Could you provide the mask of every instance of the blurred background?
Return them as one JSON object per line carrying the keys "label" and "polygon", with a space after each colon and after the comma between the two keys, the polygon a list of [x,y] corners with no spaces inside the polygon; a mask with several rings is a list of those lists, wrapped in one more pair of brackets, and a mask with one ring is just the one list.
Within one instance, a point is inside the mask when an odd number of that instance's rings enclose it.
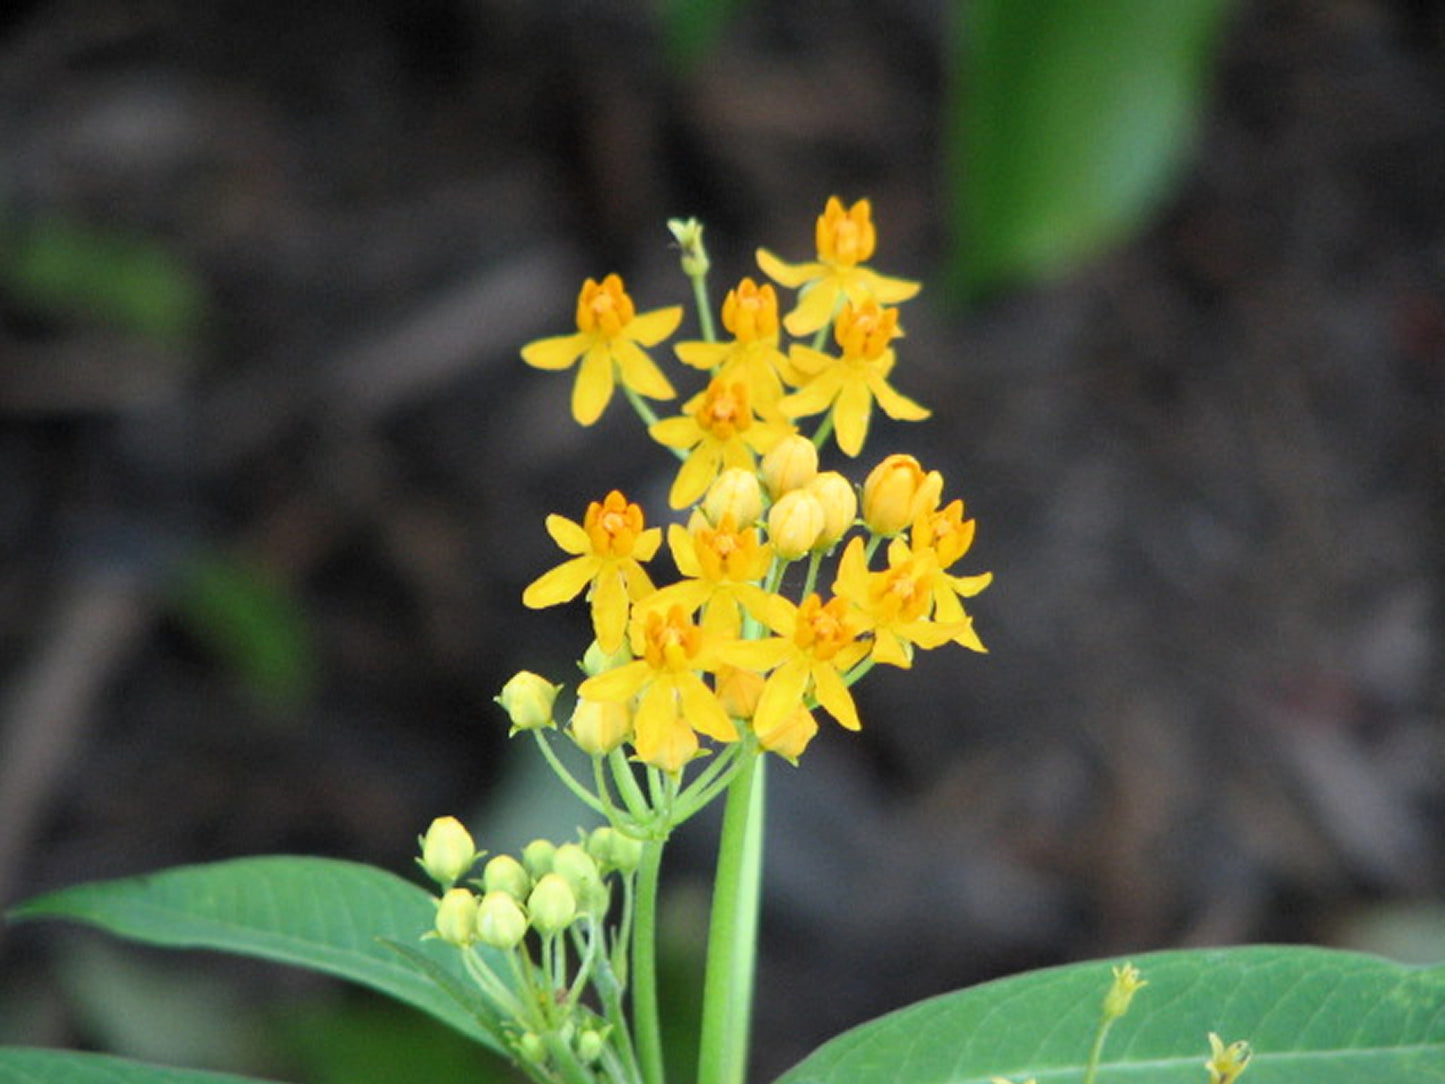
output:
{"label": "blurred background", "polygon": [[[920,426],[876,425],[856,478],[888,451],[910,451],[940,470],[980,523],[969,570],[996,574],[972,608],[990,655],[925,655],[911,673],[875,671],[857,690],[865,731],[824,730],[798,767],[774,766],[755,1068],[767,1080],[831,1034],[903,1002],[1029,967],[1172,946],[1304,940],[1438,962],[1445,954],[1445,675],[1440,592],[1445,552],[1445,19],[1424,0],[1127,3],[625,3],[494,0],[334,3],[55,0],[10,5],[0,33],[0,907],[65,884],[232,856],[285,851],[351,857],[410,875],[416,837],[436,814],[458,814],[492,852],[588,822],[525,748],[509,749],[494,692],[519,667],[566,679],[587,636],[585,610],[526,612],[520,589],[555,560],[541,523],[620,486],[663,519],[669,465],[618,403],[589,431],[566,413],[571,380],[525,368],[520,345],[570,328],[580,279],[620,270],[641,309],[687,301],[664,219],[695,214],[708,225],[715,298],[754,267],[755,246],[804,260],[825,198],[873,199],[880,270],[926,282],[907,309],[896,385],[935,410]],[[501,1075],[412,1016],[283,968],[139,951],[73,929],[0,927],[0,1041],[99,1048],[310,1083]],[[667,957],[681,992],[699,964],[712,836],[707,824],[682,833],[666,867]],[[687,994],[676,992],[678,1048],[687,1046]]]}

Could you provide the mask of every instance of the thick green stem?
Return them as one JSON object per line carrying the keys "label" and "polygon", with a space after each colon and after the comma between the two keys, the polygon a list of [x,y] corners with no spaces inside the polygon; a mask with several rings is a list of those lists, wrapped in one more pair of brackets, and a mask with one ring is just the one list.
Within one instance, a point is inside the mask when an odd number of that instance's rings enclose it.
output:
{"label": "thick green stem", "polygon": [[656,956],[658,892],[663,840],[650,839],[645,842],[637,876],[636,906],[632,934],[632,1013],[636,1050],[645,1084],[663,1084],[664,1079],[657,983],[657,961]]}
{"label": "thick green stem", "polygon": [[755,748],[745,750],[726,799],[709,930],[697,1084],[743,1084],[747,1069],[756,956],[762,867],[765,775],[762,755]]}

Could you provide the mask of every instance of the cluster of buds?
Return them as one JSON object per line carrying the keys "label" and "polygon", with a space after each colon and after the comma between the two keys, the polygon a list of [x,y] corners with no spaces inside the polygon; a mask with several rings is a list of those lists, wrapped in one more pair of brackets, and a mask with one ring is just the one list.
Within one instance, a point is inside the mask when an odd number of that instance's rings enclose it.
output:
{"label": "cluster of buds", "polygon": [[605,925],[611,903],[612,881],[620,880],[629,899],[643,844],[607,826],[597,828],[580,842],[557,844],[539,838],[526,846],[518,857],[501,853],[484,861],[480,876],[459,885],[483,857],[465,828],[453,817],[436,818],[421,839],[420,865],[441,889],[431,936],[458,948],[485,999],[485,1012],[494,1030],[525,1066],[544,1073],[559,1057],[586,1065],[617,1055],[607,1040],[611,1026],[582,999],[589,986],[607,998],[620,998],[626,972],[625,935],[609,934]]}

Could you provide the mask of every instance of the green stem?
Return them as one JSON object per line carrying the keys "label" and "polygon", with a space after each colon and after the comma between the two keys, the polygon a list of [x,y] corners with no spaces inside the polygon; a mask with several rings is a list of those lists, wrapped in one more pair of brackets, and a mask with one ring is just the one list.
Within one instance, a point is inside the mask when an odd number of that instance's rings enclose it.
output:
{"label": "green stem", "polygon": [[540,730],[534,730],[533,733],[537,743],[549,765],[562,783],[583,803],[605,817],[608,813],[602,801],[575,778],[568,768],[562,763]]}
{"label": "green stem", "polygon": [[742,1084],[747,1070],[760,903],[765,777],[761,753],[752,747],[741,754],[741,763],[727,793],[708,938],[699,1064],[697,1084]]}
{"label": "green stem", "polygon": [[711,308],[707,290],[705,274],[689,275],[691,281],[694,295],[694,301],[698,312],[700,328],[705,342],[712,343],[716,341],[716,333],[713,321]]}
{"label": "green stem", "polygon": [[649,839],[644,844],[641,862],[638,869],[636,907],[632,932],[632,1012],[637,1054],[645,1084],[663,1084],[664,1079],[657,983],[657,961],[656,957],[658,892],[663,840]]}
{"label": "green stem", "polygon": [[1084,1077],[1083,1084],[1094,1084],[1106,1039],[1113,1021],[1105,1016],[1101,1021],[1096,1033],[1090,1052]]}

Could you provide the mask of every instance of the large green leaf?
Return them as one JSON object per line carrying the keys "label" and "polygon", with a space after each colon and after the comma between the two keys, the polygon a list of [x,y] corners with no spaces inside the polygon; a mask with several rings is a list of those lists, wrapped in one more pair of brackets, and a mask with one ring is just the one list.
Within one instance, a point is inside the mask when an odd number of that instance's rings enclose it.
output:
{"label": "large green leaf", "polygon": [[268,959],[325,972],[368,986],[428,1013],[495,1050],[497,1046],[479,1020],[411,960],[383,942],[413,945],[439,969],[457,977],[457,988],[467,988],[468,980],[456,949],[438,942],[417,940],[434,924],[433,898],[425,890],[383,870],[361,864],[329,859],[278,856],[240,859],[168,870],[155,874],[64,889],[24,903],[10,913],[14,919],[67,918],[95,925],[119,936],[163,946],[212,949]]}
{"label": "large green leaf", "polygon": [[1062,270],[1132,230],[1166,192],[1192,140],[1208,84],[1209,64],[1229,0],[974,0],[958,21],[959,45],[955,75],[956,101],[949,144],[956,237],[952,287],[969,293]]}
{"label": "large green leaf", "polygon": [[0,1048],[0,1084],[266,1084],[258,1079],[212,1072],[170,1068],[94,1054],[32,1048]]}
{"label": "large green leaf", "polygon": [[[1422,1084],[1445,1081],[1445,968],[1412,968],[1369,956],[1301,946],[1159,952],[1134,959],[1148,983],[1109,1035],[1098,1078],[1100,1084],[1203,1084],[1210,1031],[1227,1041],[1248,1040],[1256,1053],[1244,1080],[1262,1084]],[[1029,973],[928,1000],[867,1023],[831,1041],[783,1076],[778,1084],[985,1084],[995,1075],[1017,1082],[1033,1077],[1041,1084],[1079,1081],[1112,974],[1109,963],[1088,963]]]}

